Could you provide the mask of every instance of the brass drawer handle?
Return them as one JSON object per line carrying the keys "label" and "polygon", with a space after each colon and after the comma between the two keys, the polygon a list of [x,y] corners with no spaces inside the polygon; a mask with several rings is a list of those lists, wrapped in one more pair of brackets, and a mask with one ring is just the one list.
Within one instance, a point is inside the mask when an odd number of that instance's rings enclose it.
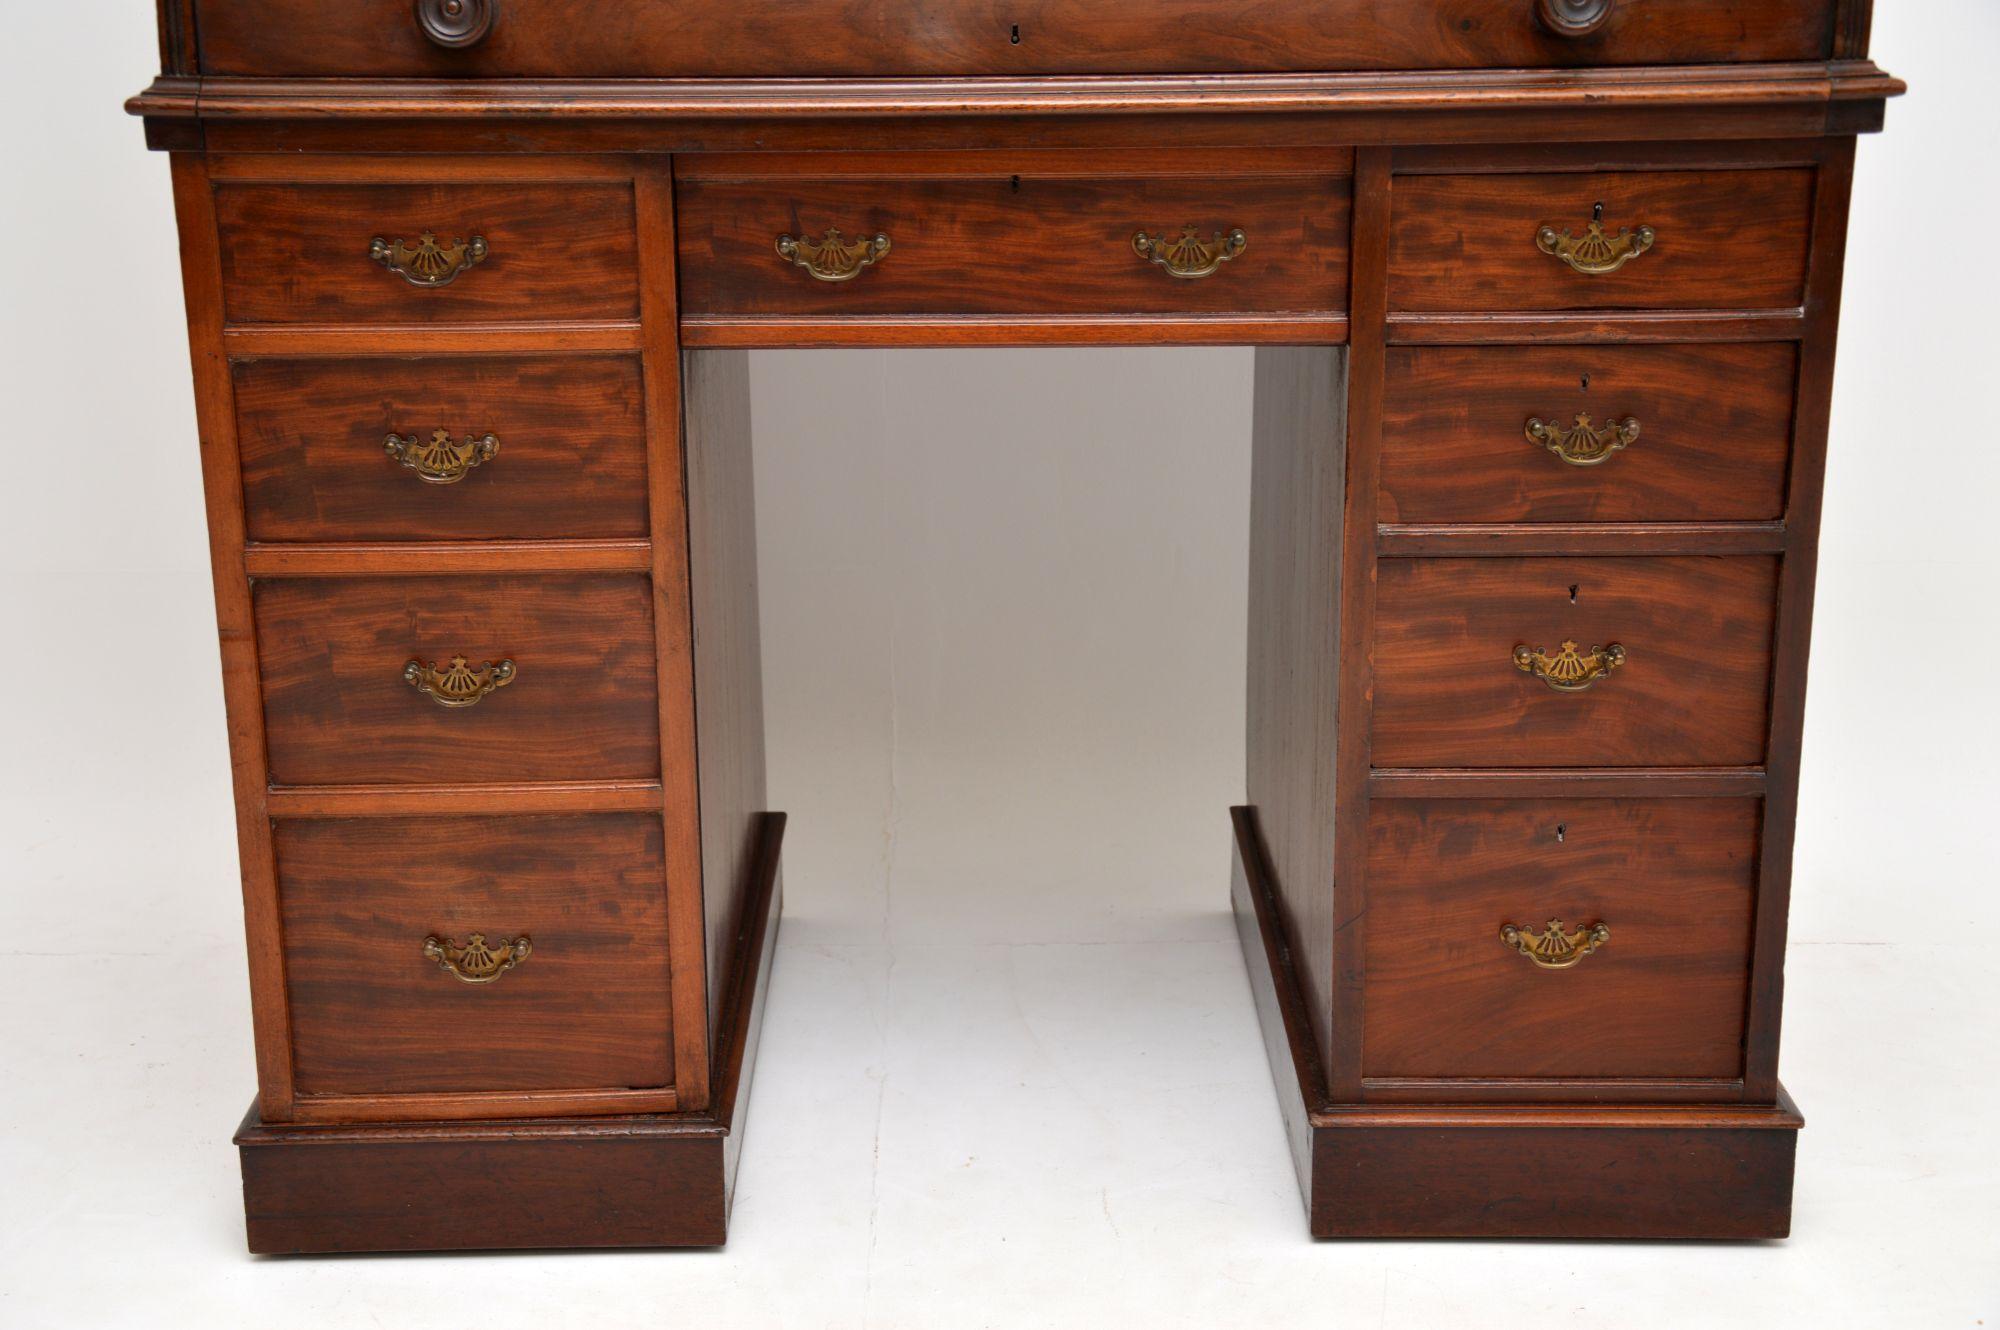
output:
{"label": "brass drawer handle", "polygon": [[884,232],[856,242],[845,241],[839,229],[829,228],[820,241],[783,235],[776,239],[776,252],[787,261],[803,269],[816,280],[832,283],[851,281],[886,256],[891,250],[891,240]]}
{"label": "brass drawer handle", "polygon": [[476,45],[488,35],[496,16],[497,0],[417,0],[416,12],[419,25],[427,38],[439,46],[449,49],[460,49]]}
{"label": "brass drawer handle", "polygon": [[1633,417],[1609,421],[1602,427],[1595,427],[1590,413],[1578,413],[1572,426],[1567,427],[1532,417],[1526,424],[1525,435],[1529,442],[1539,445],[1564,462],[1577,467],[1593,467],[1608,461],[1612,455],[1636,442],[1640,435],[1640,423]]}
{"label": "brass drawer handle", "polygon": [[485,663],[477,669],[471,668],[465,656],[452,656],[445,668],[413,658],[405,665],[402,676],[405,682],[443,707],[457,710],[474,706],[489,694],[510,684],[517,676],[516,664],[510,659]]}
{"label": "brass drawer handle", "polygon": [[454,239],[450,244],[441,244],[433,232],[424,232],[414,247],[400,238],[392,243],[379,236],[371,240],[369,257],[415,287],[436,288],[448,285],[462,273],[484,261],[490,253],[485,237],[476,235],[469,240]]}
{"label": "brass drawer handle", "polygon": [[1606,235],[1603,221],[1604,205],[1600,203],[1593,208],[1593,218],[1581,238],[1566,230],[1559,232],[1552,226],[1544,225],[1536,232],[1536,244],[1541,251],[1556,258],[1578,273],[1591,276],[1614,273],[1651,248],[1657,239],[1655,229],[1644,224],[1635,229],[1621,228],[1615,237]]}
{"label": "brass drawer handle", "polygon": [[1215,232],[1210,240],[1205,242],[1200,239],[1195,225],[1184,225],[1178,237],[1152,236],[1143,231],[1136,233],[1131,242],[1133,250],[1139,257],[1159,266],[1174,278],[1195,279],[1211,276],[1225,263],[1241,255],[1247,247],[1247,237],[1240,228]]}
{"label": "brass drawer handle", "polygon": [[1554,35],[1567,38],[1579,38],[1597,31],[1607,20],[1613,7],[1613,0],[1536,0],[1535,7],[1537,17],[1543,26]]}
{"label": "brass drawer handle", "polygon": [[1602,647],[1594,647],[1587,653],[1580,652],[1577,641],[1565,640],[1557,654],[1551,657],[1539,649],[1517,644],[1512,656],[1513,662],[1518,669],[1544,681],[1550,688],[1560,692],[1572,693],[1584,691],[1625,663],[1627,653],[1622,645],[1615,643]]}
{"label": "brass drawer handle", "polygon": [[438,428],[428,440],[391,433],[384,439],[384,450],[387,456],[414,472],[426,483],[443,485],[457,483],[474,469],[494,459],[499,451],[500,441],[492,434],[455,440],[448,429]]}
{"label": "brass drawer handle", "polygon": [[1574,967],[1609,941],[1610,929],[1602,922],[1570,932],[1561,919],[1550,919],[1541,935],[1506,923],[1500,930],[1499,936],[1503,944],[1527,958],[1538,968],[1549,970],[1564,970]]}
{"label": "brass drawer handle", "polygon": [[423,955],[463,982],[471,984],[489,984],[528,959],[532,950],[532,940],[525,935],[490,946],[483,933],[473,932],[465,946],[460,947],[451,939],[441,939],[435,935],[426,936],[422,945]]}

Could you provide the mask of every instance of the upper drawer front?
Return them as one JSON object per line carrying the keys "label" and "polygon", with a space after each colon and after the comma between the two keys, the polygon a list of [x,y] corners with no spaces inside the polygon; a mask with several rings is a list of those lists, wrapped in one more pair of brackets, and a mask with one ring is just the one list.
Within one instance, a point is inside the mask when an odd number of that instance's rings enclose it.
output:
{"label": "upper drawer front", "polygon": [[[1578,800],[1526,801],[1378,800],[1371,811],[1363,1063],[1367,1077],[1581,1079],[1621,1077],[1731,1078],[1740,1075],[1760,806],[1756,800]],[[1575,954],[1552,942],[1538,962],[1501,937],[1508,924],[1532,938],[1577,939]],[[1607,930],[1593,950],[1588,930]]]}
{"label": "upper drawer front", "polygon": [[1411,347],[1390,349],[1381,464],[1381,520],[1392,523],[1757,521],[1779,519],[1785,511],[1798,353],[1791,344],[1677,346]]}
{"label": "upper drawer front", "polygon": [[[1054,179],[1004,175],[916,179],[685,180],[678,189],[682,311],[689,315],[1052,314],[1342,311],[1347,300],[1350,188],[1347,177]],[[780,237],[823,242],[830,227],[851,243],[885,234],[890,248],[843,280],[826,280],[778,252]],[[1208,263],[1195,254],[1174,257],[1180,268],[1214,268],[1205,276],[1177,276],[1135,249],[1135,235],[1178,239],[1186,226],[1215,253]],[[1225,258],[1231,231],[1242,232],[1242,250]],[[818,268],[825,277],[844,272],[823,257]]]}
{"label": "upper drawer front", "polygon": [[[1485,558],[1384,560],[1379,570],[1374,681],[1373,762],[1378,767],[1567,767],[1744,766],[1762,763],[1766,740],[1778,560],[1769,557],[1699,558]],[[1575,659],[1565,659],[1564,643],[1575,644]]]}
{"label": "upper drawer front", "polygon": [[636,320],[639,310],[634,197],[628,184],[286,185],[222,183],[215,189],[226,317],[232,324],[432,324],[487,321]]}
{"label": "upper drawer front", "polygon": [[637,357],[607,356],[319,359],[265,359],[237,362],[234,373],[248,534],[257,541],[371,540],[451,540],[644,537],[648,535],[642,383]]}
{"label": "upper drawer front", "polygon": [[1016,0],[1008,5],[931,3],[927,0],[849,0],[808,10],[793,0],[737,0],[730,4],[609,4],[602,0],[465,0],[474,12],[492,10],[491,27],[471,45],[449,50],[425,36],[420,12],[438,4],[397,0],[196,0],[202,67],[207,74],[318,76],[540,77],[955,76],[1051,73],[1131,73],[1547,66],[1824,59],[1830,54],[1833,0],[1614,0],[1600,30],[1579,39],[1555,36],[1537,21],[1535,0],[1317,0],[1312,4],[1243,4],[1230,0],[1158,0],[1142,7],[1110,0]]}
{"label": "upper drawer front", "polygon": [[[345,820],[279,823],[275,836],[298,1089],[304,1094],[398,1094],[662,1087],[672,1080],[667,918],[661,819],[651,814],[575,817]],[[497,956],[426,955],[426,939],[471,948],[476,933]],[[524,936],[529,948],[509,969],[496,953]]]}
{"label": "upper drawer front", "polygon": [[[654,635],[649,580],[642,576],[426,577],[413,568],[411,578],[278,580],[259,583],[254,594],[271,778],[275,784],[434,784],[656,778],[660,771]],[[455,657],[469,673],[451,673]]]}
{"label": "upper drawer front", "polygon": [[1394,185],[1389,264],[1390,308],[1399,311],[1527,311],[1689,308],[1742,309],[1794,308],[1802,305],[1809,247],[1813,176],[1809,169],[1787,169],[1398,177]]}

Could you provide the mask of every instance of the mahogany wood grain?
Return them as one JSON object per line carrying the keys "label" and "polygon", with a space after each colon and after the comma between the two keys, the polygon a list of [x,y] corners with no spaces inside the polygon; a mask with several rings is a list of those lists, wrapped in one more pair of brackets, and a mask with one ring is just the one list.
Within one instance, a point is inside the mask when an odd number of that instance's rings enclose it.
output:
{"label": "mahogany wood grain", "polygon": [[[1283,932],[1252,808],[1232,809],[1236,841],[1232,904],[1284,1122],[1314,1237],[1777,1238],[1789,1232],[1794,1154],[1801,1117],[1780,1086],[1770,1104],[1330,1104],[1296,975],[1294,946]],[[1558,1158],[1592,1186],[1553,1186],[1533,1162]]]}
{"label": "mahogany wood grain", "polygon": [[1766,773],[1758,767],[1699,768],[1561,768],[1539,767],[1518,769],[1386,768],[1371,772],[1369,784],[1373,799],[1522,799],[1545,797],[1573,799],[1762,798],[1769,787]]}
{"label": "mahogany wood grain", "polygon": [[[261,582],[255,592],[257,643],[262,668],[271,778],[277,785],[463,783],[658,777],[660,770],[652,613],[647,579],[641,576],[425,577],[415,568],[407,579],[301,579]],[[514,660],[517,678],[470,708],[447,710],[417,691],[401,677],[408,660],[442,664],[459,654],[476,668],[488,661]]]}
{"label": "mahogany wood grain", "polygon": [[724,989],[731,979],[722,961],[734,955],[730,943],[742,926],[741,913],[753,897],[767,801],[749,364],[746,352],[692,352],[683,357],[684,445],[687,462],[689,566],[694,621],[701,626],[694,653],[704,904],[710,1011],[718,1026],[724,1018]]}
{"label": "mahogany wood grain", "polygon": [[768,149],[775,132],[788,150],[850,151],[859,143],[894,144],[903,149],[991,149],[1000,122],[1010,142],[1042,148],[1140,148],[1159,144],[1161,115],[1175,115],[1175,142],[1189,147],[1332,148],[1534,140],[1673,141],[1692,138],[1755,141],[1881,130],[1888,98],[1903,94],[1903,84],[1866,61],[1831,64],[1319,75],[1213,75],[912,81],[836,80],[603,83],[575,80],[523,84],[360,80],[199,80],[199,91],[168,82],[127,105],[146,119],[150,144],[223,153],[352,153],[356,128],[393,133],[410,152],[543,153],[751,152]]}
{"label": "mahogany wood grain", "polygon": [[1808,336],[1798,386],[1795,454],[1789,499],[1791,545],[1781,569],[1773,695],[1766,759],[1772,782],[1761,856],[1761,879],[1766,885],[1758,900],[1746,1071],[1747,1091],[1756,1100],[1779,1093],[1778,1068],[1786,943],[1819,540],[1855,146],[1851,138],[1832,143],[1827,164],[1819,174],[1815,205],[1817,242],[1807,295]]}
{"label": "mahogany wood grain", "polygon": [[[1374,806],[1371,827],[1364,1070],[1367,1077],[1549,1079],[1630,1077],[1740,1079],[1760,805],[1752,799],[1394,801]],[[1506,923],[1539,933],[1551,918],[1577,928],[1607,924],[1611,940],[1570,970],[1543,971],[1498,940]]]}
{"label": "mahogany wood grain", "polygon": [[525,573],[602,572],[648,572],[652,563],[652,545],[649,539],[374,542],[253,543],[244,548],[245,567],[253,578],[352,576],[407,577],[415,567],[440,577]]}
{"label": "mahogany wood grain", "polygon": [[650,780],[618,781],[518,782],[472,785],[421,784],[278,786],[269,789],[266,800],[272,816],[279,819],[344,818],[372,816],[495,816],[517,814],[628,812],[662,812],[665,800],[661,784]]}
{"label": "mahogany wood grain", "polygon": [[283,1121],[292,1112],[291,1024],[284,984],[282,937],[266,795],[269,777],[262,682],[257,658],[251,585],[244,564],[245,515],[233,383],[222,347],[223,309],[222,278],[213,199],[206,158],[178,153],[171,160],[174,205],[181,237],[180,256],[197,418],[199,460],[204,496],[226,718],[258,1084],[257,1110],[270,1120]]}
{"label": "mahogany wood grain", "polygon": [[1187,316],[1118,314],[1070,315],[1029,314],[1007,315],[928,314],[860,316],[800,316],[691,315],[681,324],[681,344],[688,348],[824,348],[870,346],[923,347],[1120,346],[1212,346],[1337,345],[1348,340],[1345,312],[1322,311],[1302,314],[1207,314]]}
{"label": "mahogany wood grain", "polygon": [[[429,1123],[327,1124],[301,1128],[262,1122],[253,1107],[237,1133],[250,1249],[260,1253],[471,1250],[495,1248],[713,1246],[725,1239],[779,916],[779,862],[784,816],[763,817],[756,873],[728,967],[733,980],[717,1045],[713,1112]],[[508,1205],[466,1204],[468,1181],[503,1179]],[[539,1096],[518,1094],[525,1110],[532,1111]]]}
{"label": "mahogany wood grain", "polygon": [[757,819],[757,845],[749,861],[746,893],[723,955],[728,976],[720,1002],[722,1017],[714,1038],[712,1118],[729,1131],[724,1154],[725,1213],[733,1200],[744,1137],[744,1117],[755,1071],[782,910],[781,852],[787,814],[767,811]]}
{"label": "mahogany wood grain", "polygon": [[682,438],[683,401],[680,351],[677,341],[678,283],[671,162],[658,157],[639,166],[634,185],[640,237],[639,259],[652,556],[651,587],[660,773],[666,800],[664,809],[679,1092],[688,1109],[707,1109],[711,1103],[710,1073],[713,1055],[708,975],[718,961],[705,952],[703,856],[694,645],[696,638],[689,560],[687,470]]}
{"label": "mahogany wood grain", "polygon": [[[984,178],[953,175],[896,179],[809,176],[787,181],[683,179],[680,186],[682,306],[688,315],[1138,314],[1343,312],[1347,291],[1348,187],[1345,177],[1071,179],[1002,174]],[[1133,251],[1135,233],[1178,235],[1184,225],[1195,225],[1204,240],[1237,227],[1246,232],[1247,249],[1207,278],[1179,280]],[[817,281],[775,252],[779,236],[820,238],[830,227],[852,239],[887,233],[892,250],[852,281]],[[838,172],[837,157],[820,169]]]}
{"label": "mahogany wood grain", "polygon": [[212,74],[303,76],[528,77],[896,77],[1188,71],[1388,69],[1654,64],[1826,59],[1832,48],[1832,12],[1825,0],[1655,0],[1617,5],[1603,30],[1584,40],[1563,39],[1541,28],[1528,0],[1325,0],[1309,8],[1238,5],[1219,0],[1162,0],[1140,9],[1106,0],[978,0],[941,7],[905,0],[830,0],[806,14],[783,0],[741,0],[735,5],[607,5],[586,0],[506,0],[488,38],[469,49],[445,50],[424,39],[405,0],[353,0],[333,8],[310,0],[197,0],[202,68]]}
{"label": "mahogany wood grain", "polygon": [[1603,1110],[1593,1108],[1556,1123],[1533,1120],[1476,1126],[1414,1119],[1406,1124],[1329,1126],[1317,1132],[1309,1221],[1316,1238],[1778,1239],[1789,1236],[1799,1119],[1790,1108],[1742,1111],[1730,1122],[1688,1121],[1688,1110],[1658,1109],[1644,1125],[1603,1123]]}
{"label": "mahogany wood grain", "polygon": [[[1390,353],[1379,515],[1384,523],[1757,521],[1783,518],[1798,353],[1793,345],[1589,347],[1398,348]],[[1629,417],[1640,424],[1639,440],[1597,466],[1575,467],[1525,437],[1530,418],[1569,428],[1586,413],[1598,429]]]}
{"label": "mahogany wood grain", "polygon": [[1623,310],[1613,313],[1567,311],[1515,312],[1438,312],[1393,314],[1389,322],[1392,345],[1578,345],[1596,348],[1620,345],[1718,343],[1797,342],[1804,330],[1803,310]]}
{"label": "mahogany wood grain", "polygon": [[[1375,668],[1374,762],[1381,767],[1755,766],[1764,759],[1770,695],[1778,561],[1768,557],[1646,559],[1403,559],[1380,565]],[[1629,653],[1625,664],[1586,692],[1562,693],[1515,667],[1511,655],[1519,644],[1554,654],[1570,638],[1585,651],[1618,642]]]}
{"label": "mahogany wood grain", "polygon": [[[276,833],[289,991],[294,1013],[296,1074],[300,1096],[663,1087],[673,1081],[663,840],[658,816],[631,814],[565,818],[430,818],[279,822]],[[429,935],[463,942],[476,931],[494,944],[526,934],[533,944],[528,958],[490,984],[463,983],[423,954]]]}
{"label": "mahogany wood grain", "polygon": [[[636,357],[566,356],[560,357],[291,360],[259,358],[234,365],[249,536],[256,541],[467,540],[640,537],[647,536],[644,426],[640,368]],[[498,455],[451,484],[432,484],[384,453],[387,434],[426,440],[439,428],[460,439],[491,434],[501,442]]]}
{"label": "mahogany wood grain", "polygon": [[[216,186],[226,310],[231,324],[385,323],[429,326],[456,322],[633,319],[638,316],[633,195],[627,185],[572,183],[556,187],[500,184],[374,185],[221,183]],[[427,231],[448,242],[484,236],[490,255],[445,286],[418,288],[370,258],[372,238],[415,243]]]}
{"label": "mahogany wood grain", "polygon": [[1232,840],[1231,906],[1286,1135],[1301,1189],[1310,1207],[1315,1133],[1309,1116],[1329,1100],[1313,1011],[1298,972],[1302,960],[1293,930],[1285,921],[1278,901],[1275,875],[1261,831],[1261,813],[1256,807],[1241,806],[1230,809]]}
{"label": "mahogany wood grain", "polygon": [[1366,868],[1371,769],[1375,763],[1372,716],[1376,707],[1379,596],[1376,543],[1386,375],[1389,235],[1393,205],[1392,153],[1368,149],[1357,155],[1352,287],[1352,345],[1349,355],[1348,424],[1339,579],[1338,658],[1340,668],[1336,699],[1333,916],[1333,1007],[1327,1015],[1323,1046],[1328,1092],[1337,1099],[1354,1100],[1360,1094],[1362,1005],[1365,991],[1364,920],[1367,912]]}
{"label": "mahogany wood grain", "polygon": [[[355,151],[355,126],[395,121],[399,148],[412,154],[540,153],[557,144],[572,152],[770,151],[771,120],[785,121],[783,151],[851,151],[860,143],[891,150],[996,148],[991,117],[1007,117],[1006,147],[1158,148],[1158,115],[1195,112],[1177,125],[1176,146],[1330,147],[1553,143],[1806,139],[1864,131],[1850,117],[1864,113],[1879,124],[1885,100],[1907,92],[1906,85],[1866,59],[1806,62],[1468,70],[994,77],[971,82],[955,78],[535,79],[202,77],[193,102],[188,80],[163,80],[127,101],[126,110],[156,123],[198,118],[211,152],[272,155],[338,143]],[[1246,114],[1265,129],[1246,134]]]}
{"label": "mahogany wood grain", "polygon": [[269,357],[325,358],[408,357],[461,354],[532,355],[547,353],[632,352],[642,349],[642,331],[636,319],[591,321],[561,320],[522,324],[492,323],[455,323],[433,326],[316,323],[240,326],[224,329],[223,342],[233,360]]}
{"label": "mahogany wood grain", "polygon": [[[1334,987],[1334,860],[1337,813],[1335,761],[1339,681],[1340,576],[1349,395],[1346,357],[1335,348],[1263,348],[1256,352],[1252,431],[1246,786],[1272,867],[1273,902],[1287,936],[1298,939],[1297,979],[1310,1011],[1331,1012]],[[1324,1039],[1326,1019],[1316,1021]]]}
{"label": "mahogany wood grain", "polygon": [[[1391,305],[1398,311],[1499,311],[1648,308],[1760,309],[1801,305],[1811,222],[1812,171],[1797,168],[1769,170],[1551,173],[1512,175],[1416,176],[1399,181],[1391,242]],[[1582,236],[1600,203],[1607,235],[1651,225],[1658,236],[1653,246],[1613,273],[1582,275],[1537,247],[1536,235],[1544,225]]]}
{"label": "mahogany wood grain", "polygon": [[[253,1111],[235,1135],[241,1160],[249,1250],[260,1255],[578,1247],[588,1248],[718,1246],[727,1238],[723,1159],[726,1131],[710,1120],[671,1116],[332,1126],[291,1129],[258,1121]],[[506,1197],[506,1203],[468,1204],[468,1192]]]}
{"label": "mahogany wood grain", "polygon": [[1378,529],[1377,551],[1384,557],[1442,556],[1454,558],[1552,556],[1570,557],[1777,554],[1788,546],[1784,522],[1475,523],[1383,524]]}

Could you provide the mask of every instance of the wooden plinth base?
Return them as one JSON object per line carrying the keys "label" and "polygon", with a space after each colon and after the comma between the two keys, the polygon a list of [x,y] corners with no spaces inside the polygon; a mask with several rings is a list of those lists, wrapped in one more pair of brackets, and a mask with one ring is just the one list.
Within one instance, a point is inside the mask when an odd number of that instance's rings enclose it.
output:
{"label": "wooden plinth base", "polygon": [[734,966],[718,1035],[712,1112],[680,1115],[310,1127],[262,1124],[253,1109],[238,1133],[249,1247],[264,1254],[539,1248],[717,1246],[724,1242],[781,901],[777,872],[785,816],[765,814],[755,877],[731,960]]}
{"label": "wooden plinth base", "polygon": [[1314,1237],[1765,1239],[1789,1234],[1795,1147],[1802,1118],[1783,1091],[1774,1105],[1335,1105],[1328,1103],[1317,1048],[1294,971],[1253,809],[1232,809],[1236,846],[1232,900],[1274,1077]]}

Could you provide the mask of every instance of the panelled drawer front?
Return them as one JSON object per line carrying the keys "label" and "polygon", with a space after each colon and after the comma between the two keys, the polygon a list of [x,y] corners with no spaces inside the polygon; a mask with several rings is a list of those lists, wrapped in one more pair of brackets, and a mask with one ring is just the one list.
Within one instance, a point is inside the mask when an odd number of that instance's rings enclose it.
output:
{"label": "panelled drawer front", "polygon": [[[436,784],[657,778],[660,769],[653,619],[648,579],[642,576],[488,577],[443,575],[405,577],[263,581],[254,591],[271,779],[276,784]],[[405,680],[410,662],[446,669],[460,656],[471,670],[512,662],[512,679],[469,705],[447,708]]]}
{"label": "panelled drawer front", "polygon": [[1822,60],[1830,55],[1833,0],[1617,0],[1601,29],[1580,40],[1554,36],[1536,21],[1534,0],[1319,0],[1311,5],[1226,3],[1222,0],[1159,0],[1141,7],[1109,0],[1020,0],[1006,7],[904,0],[849,0],[804,12],[794,0],[738,0],[733,4],[606,4],[601,0],[470,0],[494,11],[485,39],[463,49],[446,49],[425,38],[408,0],[196,0],[202,67],[210,75],[492,77],[869,77],[1204,71],[1280,71]]}
{"label": "panelled drawer front", "polygon": [[[924,179],[685,180],[678,186],[682,311],[689,315],[1012,314],[1157,314],[1344,311],[1346,301],[1351,187],[1347,177],[1056,179],[997,176]],[[822,241],[830,227],[850,243],[886,234],[891,249],[848,281],[822,281],[776,251],[780,236]],[[1241,229],[1243,250],[1202,277],[1178,277],[1134,251],[1137,233],[1177,239],[1190,224],[1204,245]]]}
{"label": "panelled drawer front", "polygon": [[[1373,763],[1378,767],[1621,767],[1757,765],[1763,761],[1767,731],[1778,560],[1766,557],[1389,559],[1379,569],[1374,676]],[[1559,691],[1514,661],[1519,647],[1556,659],[1569,641],[1581,656],[1622,647],[1624,661],[1581,691]]]}
{"label": "panelled drawer front", "polygon": [[[1523,801],[1380,800],[1371,809],[1363,1047],[1364,1076],[1383,1078],[1732,1078],[1740,1076],[1760,809],[1758,800],[1577,800]],[[1545,936],[1554,920],[1566,938],[1604,924],[1609,936],[1588,955],[1545,957],[1565,969],[1544,968],[1501,939],[1503,925]]]}
{"label": "panelled drawer front", "polygon": [[[380,1094],[663,1087],[673,1079],[662,821],[651,814],[566,817],[350,820],[279,823],[275,836],[298,1090],[304,1094]],[[468,982],[425,953],[427,939],[469,948],[477,932],[492,951],[527,937],[527,956],[482,982]],[[493,966],[459,965],[475,979]]]}
{"label": "panelled drawer front", "polygon": [[[1394,185],[1389,264],[1390,307],[1396,311],[1524,311],[1696,308],[1745,309],[1795,308],[1802,305],[1810,234],[1813,174],[1805,168],[1782,169],[1398,177]],[[1614,254],[1627,254],[1643,228],[1651,228],[1652,243],[1611,271],[1585,273],[1538,241],[1544,227],[1567,239],[1579,262],[1608,267],[1616,257],[1593,260],[1581,249],[1601,206],[1601,229]]]}
{"label": "panelled drawer front", "polygon": [[[233,366],[249,536],[258,541],[371,540],[449,540],[646,537],[647,521],[643,393],[638,359],[619,356],[251,360]],[[449,443],[443,462],[426,458],[426,448],[442,430]],[[488,455],[476,446],[490,436],[497,445]],[[402,443],[393,454],[384,444],[392,434]]]}
{"label": "panelled drawer front", "polygon": [[[1381,474],[1381,520],[1394,523],[1772,521],[1784,517],[1798,354],[1791,344],[1523,347],[1406,347],[1390,349]],[[1618,430],[1629,422],[1638,435],[1628,443]],[[1531,440],[1530,421],[1549,427]]]}
{"label": "panelled drawer front", "polygon": [[[557,184],[347,185],[222,183],[215,192],[222,260],[225,316],[233,324],[442,324],[485,321],[574,320],[636,320],[639,310],[634,197],[630,185],[568,182]],[[373,241],[418,248],[427,233],[451,253],[430,263],[372,257]],[[401,272],[441,281],[436,285],[417,285]],[[484,258],[471,260],[473,241],[484,241]]]}

